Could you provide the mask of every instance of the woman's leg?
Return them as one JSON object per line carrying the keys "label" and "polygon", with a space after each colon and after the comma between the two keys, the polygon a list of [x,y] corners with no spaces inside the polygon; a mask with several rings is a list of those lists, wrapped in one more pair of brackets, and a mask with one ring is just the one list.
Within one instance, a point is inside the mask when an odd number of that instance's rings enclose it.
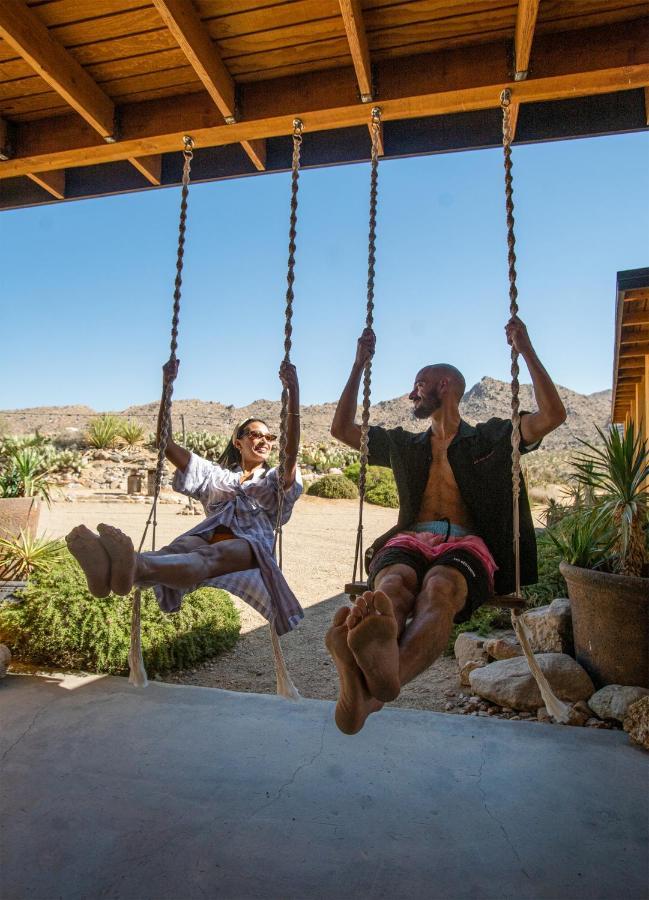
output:
{"label": "woman's leg", "polygon": [[208,544],[203,539],[196,549],[183,552],[172,550],[166,554],[152,553],[134,554],[134,571],[133,578],[136,583],[145,585],[161,584],[171,588],[185,588],[194,586],[217,576],[258,567],[256,560],[248,542],[240,537],[214,544]]}

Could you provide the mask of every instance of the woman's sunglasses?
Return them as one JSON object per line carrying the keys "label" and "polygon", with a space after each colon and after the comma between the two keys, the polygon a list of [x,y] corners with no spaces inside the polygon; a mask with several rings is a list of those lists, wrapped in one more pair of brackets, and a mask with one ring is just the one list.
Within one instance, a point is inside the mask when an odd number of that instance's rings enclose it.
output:
{"label": "woman's sunglasses", "polygon": [[251,430],[247,429],[243,432],[242,437],[249,437],[253,439],[253,440],[264,439],[269,443],[273,443],[277,439],[277,435],[270,433],[265,433],[258,430]]}

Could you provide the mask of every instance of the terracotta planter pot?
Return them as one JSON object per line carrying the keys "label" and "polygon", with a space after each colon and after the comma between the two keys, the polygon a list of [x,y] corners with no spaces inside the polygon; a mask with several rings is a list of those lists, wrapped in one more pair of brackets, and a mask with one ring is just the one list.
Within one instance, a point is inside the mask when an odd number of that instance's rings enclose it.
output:
{"label": "terracotta planter pot", "polygon": [[41,506],[41,501],[33,496],[23,498],[0,498],[0,537],[9,538],[18,536],[21,529],[35,534],[38,524]]}
{"label": "terracotta planter pot", "polygon": [[610,574],[577,567],[561,562],[560,570],[567,583],[571,606],[576,660],[588,671],[596,686],[615,684],[649,687],[649,579]]}

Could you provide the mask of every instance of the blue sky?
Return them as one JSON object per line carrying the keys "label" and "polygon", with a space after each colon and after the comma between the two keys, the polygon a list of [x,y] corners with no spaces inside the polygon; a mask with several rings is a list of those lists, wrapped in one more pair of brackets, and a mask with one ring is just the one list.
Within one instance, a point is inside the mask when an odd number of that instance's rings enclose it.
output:
{"label": "blue sky", "polygon": [[[160,365],[167,358],[177,235],[178,188],[1,213],[0,218],[0,262],[3,278],[0,408],[83,403],[99,410],[116,410],[159,397]],[[461,368],[469,385],[486,375],[507,380],[510,360],[502,329],[509,313],[501,150],[488,150],[388,161],[381,163],[376,282],[376,351],[373,398],[386,399],[408,392],[417,369],[430,362],[447,361]],[[584,393],[610,388],[616,271],[649,265],[649,132],[513,148],[520,306],[541,359],[557,382]],[[176,396],[244,405],[256,399],[279,397],[277,368],[283,352],[283,312],[286,281],[289,175],[278,174],[193,186],[190,201]],[[303,404],[335,400],[346,378],[365,315],[368,164],[303,171],[300,187],[293,358],[299,368]]]}

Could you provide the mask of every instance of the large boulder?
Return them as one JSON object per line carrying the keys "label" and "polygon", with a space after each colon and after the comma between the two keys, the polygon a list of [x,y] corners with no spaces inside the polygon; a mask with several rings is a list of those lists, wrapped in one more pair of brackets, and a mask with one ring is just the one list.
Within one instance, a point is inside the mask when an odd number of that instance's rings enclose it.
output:
{"label": "large boulder", "polygon": [[460,680],[463,685],[469,686],[469,676],[472,671],[477,668],[486,665],[488,661],[488,656],[484,649],[484,637],[472,632],[465,632],[460,633],[454,644],[454,653],[458,663]]}
{"label": "large boulder", "polygon": [[572,619],[569,600],[565,598],[556,598],[551,604],[531,610],[525,614],[525,621],[529,629],[531,637],[530,642],[533,653],[573,653]]}
{"label": "large boulder", "polygon": [[[474,693],[498,705],[524,711],[536,713],[543,703],[540,691],[529,669],[526,659],[522,657],[494,662],[483,668],[476,669],[469,674],[470,685]],[[570,703],[589,699],[595,691],[594,686],[588,674],[574,659],[566,654],[549,653],[536,655],[537,662],[558,698]]]}
{"label": "large boulder", "polygon": [[8,666],[11,660],[11,654],[8,648],[4,644],[0,644],[0,678],[6,677]]}
{"label": "large boulder", "polygon": [[632,742],[641,746],[645,749],[649,751],[649,696],[645,696],[631,704],[628,710],[623,725],[624,730],[628,733]]}
{"label": "large boulder", "polygon": [[629,706],[642,697],[649,695],[649,688],[620,685],[607,685],[592,695],[587,704],[600,719],[614,719],[621,722],[625,719]]}

